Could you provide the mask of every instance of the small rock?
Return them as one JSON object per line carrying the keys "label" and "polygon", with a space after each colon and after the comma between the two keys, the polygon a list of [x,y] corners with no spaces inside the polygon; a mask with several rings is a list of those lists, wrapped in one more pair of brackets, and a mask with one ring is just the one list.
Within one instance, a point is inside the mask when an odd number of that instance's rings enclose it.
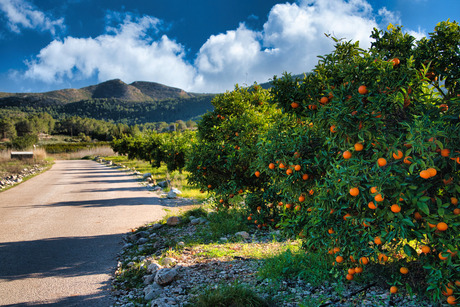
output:
{"label": "small rock", "polygon": [[189,220],[191,221],[192,220],[197,218],[194,216],[189,216]]}
{"label": "small rock", "polygon": [[250,236],[246,231],[243,231],[235,233],[235,236],[240,236],[245,239],[249,239]]}
{"label": "small rock", "polygon": [[170,181],[168,180],[164,181],[162,181],[157,183],[157,185],[161,187],[161,188],[165,188],[168,187],[169,183],[170,185]]}
{"label": "small rock", "polygon": [[154,262],[153,262],[148,265],[147,270],[149,273],[154,274],[159,270],[161,269],[161,266],[158,264]]}
{"label": "small rock", "polygon": [[151,274],[143,276],[144,284],[147,285],[151,284],[154,280],[155,276],[155,274]]}
{"label": "small rock", "polygon": [[228,241],[228,238],[224,237],[222,237],[218,240],[223,241],[225,242]]}
{"label": "small rock", "polygon": [[182,242],[178,242],[177,245],[177,246],[181,247],[185,247],[185,243],[181,241]]}
{"label": "small rock", "polygon": [[177,270],[175,269],[164,268],[159,270],[158,270],[155,277],[155,282],[160,285],[163,286],[167,285],[173,281],[178,274]]}
{"label": "small rock", "polygon": [[144,180],[152,176],[152,174],[150,173],[145,173],[144,175],[143,173],[143,178]]}
{"label": "small rock", "polygon": [[174,199],[178,197],[178,195],[182,194],[183,193],[179,190],[175,188],[173,188],[168,192],[167,197],[167,198],[172,199]]}
{"label": "small rock", "polygon": [[137,242],[137,244],[142,245],[140,244],[144,244],[148,242],[148,239],[146,238],[140,238]]}
{"label": "small rock", "polygon": [[200,224],[203,224],[207,222],[207,219],[203,217],[200,217],[199,220],[200,220]]}
{"label": "small rock", "polygon": [[161,187],[157,185],[158,186],[154,186],[152,189],[152,191],[157,192],[158,191],[162,191],[162,188]]}
{"label": "small rock", "polygon": [[196,218],[192,220],[189,222],[193,225],[195,225],[200,224],[200,220],[201,222],[200,218]]}
{"label": "small rock", "polygon": [[164,258],[163,257],[162,262],[163,266],[172,266],[177,262],[176,259],[168,257]]}
{"label": "small rock", "polygon": [[153,230],[161,228],[163,225],[164,224],[155,223],[157,224],[153,224],[151,227]]}
{"label": "small rock", "polygon": [[172,216],[167,219],[167,225],[172,226],[174,226],[180,223],[181,221],[179,217],[177,216]]}
{"label": "small rock", "polygon": [[150,284],[152,285],[148,285],[144,290],[144,295],[145,300],[151,300],[156,297],[160,295],[162,293],[163,289],[160,285],[156,284]]}

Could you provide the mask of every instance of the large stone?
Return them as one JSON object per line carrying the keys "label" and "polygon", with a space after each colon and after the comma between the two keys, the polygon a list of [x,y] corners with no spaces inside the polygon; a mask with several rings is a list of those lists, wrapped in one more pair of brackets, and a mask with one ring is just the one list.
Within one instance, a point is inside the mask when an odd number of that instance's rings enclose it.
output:
{"label": "large stone", "polygon": [[175,269],[164,268],[159,270],[158,270],[155,277],[155,282],[161,286],[164,286],[169,284],[175,279],[178,274],[177,270]]}
{"label": "large stone", "polygon": [[144,175],[143,173],[143,178],[144,180],[151,177],[153,175],[150,173],[145,173]]}
{"label": "large stone", "polygon": [[171,226],[175,226],[179,224],[181,221],[180,217],[176,216],[172,216],[167,219],[167,225]]}

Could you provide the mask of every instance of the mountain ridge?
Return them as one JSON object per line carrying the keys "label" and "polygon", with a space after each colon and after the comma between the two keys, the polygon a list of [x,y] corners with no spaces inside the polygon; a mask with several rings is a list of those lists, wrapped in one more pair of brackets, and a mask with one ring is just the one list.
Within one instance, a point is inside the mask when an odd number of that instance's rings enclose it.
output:
{"label": "mountain ridge", "polygon": [[48,100],[66,104],[83,100],[94,99],[115,99],[123,101],[136,102],[156,101],[168,99],[189,98],[207,94],[189,93],[182,89],[161,84],[162,83],[143,81],[136,81],[128,84],[119,79],[112,79],[97,84],[84,87],[77,89],[73,88],[63,89],[39,93],[16,93],[0,92],[0,99],[5,98],[11,98],[15,97],[19,99],[36,100]]}

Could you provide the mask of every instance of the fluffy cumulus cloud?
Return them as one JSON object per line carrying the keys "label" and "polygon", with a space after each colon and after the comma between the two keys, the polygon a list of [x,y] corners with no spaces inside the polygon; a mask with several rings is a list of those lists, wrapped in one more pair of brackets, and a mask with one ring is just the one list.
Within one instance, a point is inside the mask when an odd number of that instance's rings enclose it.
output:
{"label": "fluffy cumulus cloud", "polygon": [[0,10],[5,16],[10,30],[19,34],[22,28],[33,29],[41,31],[49,31],[53,36],[58,31],[64,28],[64,18],[54,19],[43,12],[39,10],[28,2],[23,0],[0,0]]}
{"label": "fluffy cumulus cloud", "polygon": [[107,34],[101,35],[94,38],[80,38],[68,37],[63,40],[54,40],[37,55],[36,59],[27,63],[28,67],[25,76],[32,79],[42,80],[48,83],[59,83],[69,79],[83,79],[88,78],[96,74],[100,81],[117,78],[130,82],[138,80],[153,81],[160,81],[165,84],[187,88],[191,87],[195,74],[194,68],[184,60],[184,48],[164,35],[155,40],[146,34],[152,29],[157,32],[158,19],[147,16],[139,18],[132,18],[128,15],[118,27],[107,27]]}
{"label": "fluffy cumulus cloud", "polygon": [[330,52],[333,48],[334,42],[324,34],[348,40],[359,41],[362,48],[370,47],[371,40],[369,36],[374,27],[385,27],[390,22],[399,23],[399,15],[384,8],[376,12],[366,0],[301,0],[295,3],[276,4],[271,10],[262,30],[257,31],[249,29],[243,22],[239,27],[220,34],[210,36],[200,49],[191,63],[186,60],[184,46],[161,33],[160,20],[147,16],[136,18],[126,15],[117,26],[108,27],[106,33],[94,38],[80,38],[68,37],[63,40],[55,40],[42,50],[33,61],[28,62],[27,77],[53,83],[74,78],[87,78],[95,75],[101,81],[118,77],[126,82],[139,80],[154,81],[196,92],[219,92],[232,89],[235,83],[251,85],[254,81],[263,82],[286,71],[296,74],[310,71],[318,61],[317,56]]}

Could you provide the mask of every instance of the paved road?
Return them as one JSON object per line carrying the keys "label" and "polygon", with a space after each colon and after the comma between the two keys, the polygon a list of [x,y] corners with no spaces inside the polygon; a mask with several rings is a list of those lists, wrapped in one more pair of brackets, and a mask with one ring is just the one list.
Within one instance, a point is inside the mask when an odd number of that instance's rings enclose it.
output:
{"label": "paved road", "polygon": [[111,276],[116,265],[116,254],[121,250],[121,235],[131,229],[161,218],[165,214],[160,200],[137,183],[130,175],[90,161],[57,161],[52,169],[34,178],[0,194],[0,306],[111,306],[111,301],[108,289]]}

